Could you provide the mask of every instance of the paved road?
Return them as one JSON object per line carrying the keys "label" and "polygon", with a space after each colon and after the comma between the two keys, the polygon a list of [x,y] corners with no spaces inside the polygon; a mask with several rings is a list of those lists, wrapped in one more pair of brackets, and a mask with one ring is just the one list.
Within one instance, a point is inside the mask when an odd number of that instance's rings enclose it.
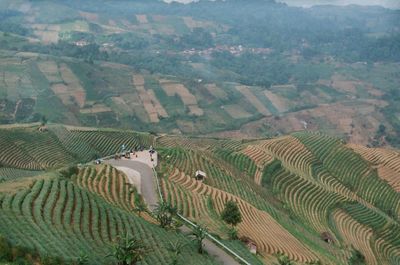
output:
{"label": "paved road", "polygon": [[[144,199],[148,206],[150,211],[153,211],[155,207],[158,202],[158,196],[156,190],[156,186],[155,181],[153,178],[153,171],[148,165],[141,162],[128,160],[107,160],[104,162],[110,164],[118,169],[118,167],[123,167],[132,169],[140,173],[141,178],[140,183],[141,187],[140,188],[142,196],[143,194]],[[129,174],[129,172],[125,172],[123,173]],[[123,168],[120,169],[124,172]]]}
{"label": "paved road", "polygon": [[[129,168],[134,170],[140,173],[141,177],[140,184],[141,182],[141,192],[150,210],[153,211],[155,207],[159,200],[155,179],[154,178],[152,169],[146,164],[141,162],[129,160],[107,160],[103,162],[113,165],[115,168],[121,167],[122,172],[124,168]],[[227,265],[239,265],[241,264],[237,261],[209,239],[204,239],[204,248],[210,256],[212,256],[218,261],[222,264]],[[192,230],[186,226],[182,226],[180,230],[186,234],[190,234]],[[126,171],[127,175],[131,171]]]}

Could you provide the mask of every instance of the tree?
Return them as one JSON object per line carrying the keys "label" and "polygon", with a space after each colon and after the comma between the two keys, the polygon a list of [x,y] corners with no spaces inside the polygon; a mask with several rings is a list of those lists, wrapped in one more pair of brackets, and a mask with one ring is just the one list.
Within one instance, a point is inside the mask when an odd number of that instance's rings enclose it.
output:
{"label": "tree", "polygon": [[171,265],[177,265],[178,263],[178,259],[181,254],[183,249],[183,248],[187,245],[180,242],[181,241],[178,241],[174,242],[169,242],[169,246],[167,248],[169,252],[170,250],[172,257],[172,261]]}
{"label": "tree", "polygon": [[242,220],[242,218],[240,210],[235,201],[228,201],[225,205],[225,207],[221,214],[222,219],[227,223],[233,226],[235,226],[241,222]]}
{"label": "tree", "polygon": [[154,215],[155,215],[157,220],[162,228],[166,228],[170,227],[173,221],[173,218],[176,214],[177,209],[170,204],[166,202],[160,202],[162,203],[158,203],[154,211]]}
{"label": "tree", "polygon": [[203,253],[203,241],[207,235],[207,233],[206,228],[203,227],[199,225],[197,226],[196,226],[191,235],[192,236],[194,241],[196,242],[198,250],[198,253],[201,254]]}
{"label": "tree", "polygon": [[46,125],[48,121],[46,117],[46,116],[43,115],[41,118],[41,126],[45,126]]}
{"label": "tree", "polygon": [[141,217],[141,213],[147,211],[147,206],[143,199],[139,198],[136,198],[135,201],[135,206],[134,211],[138,213],[139,217]]}
{"label": "tree", "polygon": [[145,246],[141,240],[132,237],[127,233],[125,237],[117,237],[117,243],[113,247],[112,251],[106,257],[114,257],[117,261],[117,265],[135,265],[144,258],[144,256],[151,250]]}
{"label": "tree", "polygon": [[353,249],[352,254],[349,259],[348,262],[349,265],[364,265],[366,264],[364,255],[358,250],[354,249]]}
{"label": "tree", "polygon": [[278,264],[281,265],[295,265],[295,263],[290,260],[286,255],[281,255],[277,258],[278,260]]}

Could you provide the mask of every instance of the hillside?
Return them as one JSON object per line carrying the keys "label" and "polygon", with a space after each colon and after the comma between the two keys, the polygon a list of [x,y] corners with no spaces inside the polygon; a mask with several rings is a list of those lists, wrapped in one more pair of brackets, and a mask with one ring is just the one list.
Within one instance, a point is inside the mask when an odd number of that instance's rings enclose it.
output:
{"label": "hillside", "polygon": [[[50,125],[48,132],[38,132],[37,127],[1,129],[2,140],[12,144],[13,148],[0,150],[1,177],[0,194],[0,235],[13,245],[35,250],[42,255],[54,255],[69,261],[79,257],[79,250],[87,251],[91,262],[97,265],[108,245],[118,234],[128,230],[142,238],[157,251],[146,257],[145,263],[167,264],[169,256],[163,238],[186,240],[184,236],[159,229],[148,215],[139,216],[132,211],[135,194],[130,188],[123,185],[125,175],[109,166],[91,166],[81,165],[78,171],[56,171],[64,166],[89,161],[94,155],[105,156],[119,151],[122,143],[130,147],[155,145],[159,155],[157,170],[163,197],[177,207],[178,211],[191,220],[202,224],[253,264],[274,264],[277,253],[283,253],[298,264],[319,261],[323,264],[354,264],[356,255],[364,257],[366,264],[398,264],[400,260],[400,192],[400,151],[352,145],[320,133],[302,132],[276,138],[244,141],[208,138],[191,138],[179,136],[154,136],[127,131],[81,128]],[[240,242],[228,240],[229,227],[220,218],[221,211],[228,200],[236,201],[244,220],[237,226],[239,237],[248,237],[257,244],[258,256],[252,256]],[[190,248],[185,250],[182,257],[193,264],[214,264],[208,257],[192,256]],[[204,182],[196,181],[193,177],[195,171],[200,169],[208,175]],[[11,229],[9,224],[18,222],[18,229]],[[35,147],[46,142],[46,150]],[[327,235],[331,243],[325,242]]]}
{"label": "hillside", "polygon": [[52,122],[79,126],[110,127],[177,134],[248,138],[282,135],[301,130],[320,131],[343,138],[357,144],[377,146],[398,145],[399,119],[399,57],[398,40],[400,15],[398,11],[374,7],[317,7],[309,9],[295,8],[269,1],[229,1],[192,3],[187,5],[164,3],[160,1],[87,1],[19,1],[2,1],[0,9],[0,123],[6,124],[39,121],[43,116]]}

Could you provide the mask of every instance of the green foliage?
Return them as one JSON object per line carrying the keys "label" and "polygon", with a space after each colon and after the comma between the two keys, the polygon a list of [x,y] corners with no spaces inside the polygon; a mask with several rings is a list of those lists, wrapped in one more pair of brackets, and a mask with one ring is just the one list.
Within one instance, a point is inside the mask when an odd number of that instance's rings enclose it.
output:
{"label": "green foliage", "polygon": [[60,175],[65,178],[70,178],[75,175],[78,174],[79,170],[79,168],[75,165],[71,166],[70,166],[61,170],[60,171]]}
{"label": "green foliage", "polygon": [[133,237],[127,233],[125,236],[116,238],[118,239],[112,250],[110,254],[106,255],[109,257],[113,257],[116,260],[118,265],[134,265],[143,260],[144,256],[149,254],[150,250],[142,241]]}
{"label": "green foliage", "polygon": [[365,257],[364,256],[359,250],[353,249],[352,253],[348,261],[348,265],[365,265],[366,263]]}
{"label": "green foliage", "polygon": [[143,199],[144,198],[138,197],[136,197],[135,200],[135,206],[134,211],[138,213],[139,217],[141,217],[141,213],[147,211],[147,206]]}
{"label": "green foliage", "polygon": [[235,240],[239,239],[238,234],[238,230],[234,227],[229,227],[228,233],[229,239],[234,240]]}
{"label": "green foliage", "polygon": [[262,185],[266,187],[269,187],[271,184],[274,176],[278,171],[282,169],[281,161],[277,159],[274,159],[271,163],[267,165],[263,172],[262,179]]}
{"label": "green foliage", "polygon": [[207,232],[206,228],[199,225],[197,225],[192,232],[191,235],[193,237],[193,241],[195,241],[197,246],[197,249],[199,254],[203,254],[204,251],[203,246],[203,241],[206,237],[207,236]]}
{"label": "green foliage", "polygon": [[278,264],[276,265],[295,265],[295,263],[289,259],[286,255],[279,255],[277,259],[278,260]]}
{"label": "green foliage", "polygon": [[4,237],[0,236],[0,261],[12,261],[13,258],[12,249],[9,243]]}
{"label": "green foliage", "polygon": [[173,242],[170,241],[169,244],[168,250],[171,254],[172,258],[172,263],[171,261],[170,265],[178,265],[179,257],[181,256],[183,248],[187,245],[179,241]]}
{"label": "green foliage", "polygon": [[237,202],[232,201],[228,201],[225,205],[225,207],[221,214],[221,218],[228,224],[234,226],[235,226],[241,222],[242,220],[242,216],[239,208],[236,203]]}
{"label": "green foliage", "polygon": [[176,214],[177,211],[175,207],[174,207],[170,204],[166,202],[159,202],[154,210],[154,214],[157,220],[162,228],[170,228],[173,223],[173,219]]}
{"label": "green foliage", "polygon": [[89,264],[89,259],[88,255],[82,252],[78,258],[77,257],[76,265],[85,265]]}

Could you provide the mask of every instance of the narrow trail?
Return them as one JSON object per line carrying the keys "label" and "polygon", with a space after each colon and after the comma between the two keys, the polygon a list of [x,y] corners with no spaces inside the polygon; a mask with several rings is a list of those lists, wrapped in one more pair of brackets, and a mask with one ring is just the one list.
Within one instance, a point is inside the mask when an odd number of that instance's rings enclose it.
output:
{"label": "narrow trail", "polygon": [[[125,173],[132,185],[133,179],[138,177],[134,172],[140,172],[140,187],[141,193],[144,199],[147,204],[150,211],[154,211],[155,207],[159,201],[159,197],[157,193],[157,185],[155,181],[152,168],[148,164],[141,161],[125,160],[113,160],[115,159],[103,161],[113,166]],[[224,265],[240,265],[240,263],[214,243],[214,242],[206,238],[203,242],[205,251],[211,256],[215,258],[219,262]],[[190,234],[192,230],[188,226],[184,225],[181,229],[182,232],[186,234]]]}

